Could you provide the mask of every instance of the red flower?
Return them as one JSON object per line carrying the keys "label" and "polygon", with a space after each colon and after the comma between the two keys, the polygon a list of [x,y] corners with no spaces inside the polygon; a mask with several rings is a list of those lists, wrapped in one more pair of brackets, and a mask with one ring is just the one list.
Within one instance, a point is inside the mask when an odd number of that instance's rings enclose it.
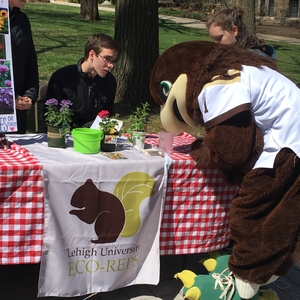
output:
{"label": "red flower", "polygon": [[109,116],[109,111],[105,110],[103,110],[99,112],[98,115],[101,119],[105,118]]}

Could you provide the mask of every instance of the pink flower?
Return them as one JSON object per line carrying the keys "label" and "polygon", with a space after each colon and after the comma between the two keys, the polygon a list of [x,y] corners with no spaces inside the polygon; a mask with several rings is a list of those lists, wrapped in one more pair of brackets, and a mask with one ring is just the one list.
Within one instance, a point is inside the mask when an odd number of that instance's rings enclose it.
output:
{"label": "pink flower", "polygon": [[109,111],[105,110],[103,110],[99,112],[98,115],[101,119],[106,118],[109,116]]}

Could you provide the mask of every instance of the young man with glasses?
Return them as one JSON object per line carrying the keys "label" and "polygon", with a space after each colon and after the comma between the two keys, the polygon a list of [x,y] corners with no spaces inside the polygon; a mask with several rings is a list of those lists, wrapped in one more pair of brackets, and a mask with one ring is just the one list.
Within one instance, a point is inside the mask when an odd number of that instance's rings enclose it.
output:
{"label": "young man with glasses", "polygon": [[114,67],[117,56],[120,50],[120,46],[110,37],[104,34],[95,34],[87,40],[84,52],[84,58],[80,59],[76,65],[70,65],[62,68],[53,73],[49,81],[46,99],[54,98],[60,101],[64,99],[72,101],[71,107],[74,113],[73,117],[72,128],[79,127],[90,127],[97,115],[102,110],[108,110],[111,116],[114,114],[114,101],[116,90],[116,82],[115,78],[109,71]]}

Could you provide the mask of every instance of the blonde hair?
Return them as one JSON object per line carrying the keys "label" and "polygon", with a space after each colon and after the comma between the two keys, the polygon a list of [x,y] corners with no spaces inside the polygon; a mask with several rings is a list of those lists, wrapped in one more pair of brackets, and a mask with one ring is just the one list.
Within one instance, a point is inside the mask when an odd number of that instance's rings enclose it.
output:
{"label": "blonde hair", "polygon": [[254,45],[264,45],[264,40],[258,38],[253,34],[249,33],[243,21],[244,10],[240,7],[233,7],[235,8],[221,10],[216,13],[207,21],[206,25],[209,30],[212,25],[220,26],[224,30],[231,31],[233,26],[237,26],[238,33],[236,37],[236,46],[243,48],[249,48]]}

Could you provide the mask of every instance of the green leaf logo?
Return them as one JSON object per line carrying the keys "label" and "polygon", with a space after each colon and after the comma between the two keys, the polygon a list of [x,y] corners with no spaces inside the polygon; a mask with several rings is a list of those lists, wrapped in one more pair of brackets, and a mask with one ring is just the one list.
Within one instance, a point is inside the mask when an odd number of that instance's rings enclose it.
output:
{"label": "green leaf logo", "polygon": [[113,194],[118,197],[123,204],[125,211],[125,224],[120,236],[127,237],[132,236],[139,230],[141,222],[140,215],[140,205],[143,200],[153,195],[153,191],[156,183],[152,177],[146,173],[140,172],[133,172],[127,174],[120,179],[115,188]]}

